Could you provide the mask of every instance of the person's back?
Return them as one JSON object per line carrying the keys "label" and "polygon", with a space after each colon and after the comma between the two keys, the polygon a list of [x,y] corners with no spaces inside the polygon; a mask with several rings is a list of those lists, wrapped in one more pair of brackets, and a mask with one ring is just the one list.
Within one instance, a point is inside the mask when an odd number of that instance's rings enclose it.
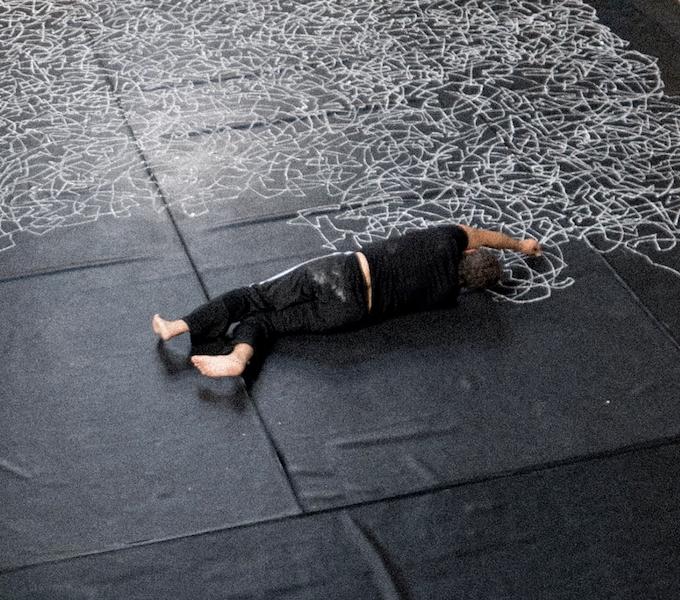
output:
{"label": "person's back", "polygon": [[459,281],[458,266],[460,259],[468,244],[468,237],[464,230],[456,225],[448,225],[433,228],[409,231],[402,235],[371,244],[362,249],[368,263],[373,293],[372,317],[377,318],[453,304],[459,292]]}

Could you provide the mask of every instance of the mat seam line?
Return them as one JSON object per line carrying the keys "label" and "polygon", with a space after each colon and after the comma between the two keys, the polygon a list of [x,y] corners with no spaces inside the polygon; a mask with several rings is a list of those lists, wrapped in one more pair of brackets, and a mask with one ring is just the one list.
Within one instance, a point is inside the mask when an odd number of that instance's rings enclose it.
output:
{"label": "mat seam line", "polygon": [[22,273],[4,277],[0,277],[0,284],[26,280],[54,275],[59,275],[81,270],[96,269],[141,261],[150,260],[145,256],[140,257],[124,257],[117,259],[104,259],[81,265],[69,265],[53,267],[29,273]]}
{"label": "mat seam line", "polygon": [[109,76],[105,74],[105,78],[115,99],[115,101],[123,117],[127,129],[132,139],[139,158],[148,177],[155,189],[161,202],[165,209],[174,231],[182,247],[184,253],[198,281],[206,300],[210,299],[207,287],[201,276],[185,240],[181,233],[164,191],[151,166],[128,118],[127,112],[123,106],[122,101],[115,91],[111,80]]}
{"label": "mat seam line", "polygon": [[[145,171],[155,187],[168,215],[185,254],[196,277],[201,287],[206,300],[211,300],[210,295],[186,242],[180,231],[170,207],[160,184],[157,180],[153,171],[147,160],[130,124],[125,111],[119,98],[112,89],[113,94],[134,142],[140,159],[143,163]],[[273,450],[285,477],[298,510],[304,514],[304,509],[299,498],[282,453],[273,438],[253,398],[244,382],[241,380],[239,385],[253,407],[270,446]]]}
{"label": "mat seam line", "polygon": [[135,148],[138,157],[162,204],[165,208],[172,225],[181,245],[206,299],[209,299],[207,288],[197,268],[186,243],[179,229],[164,192],[150,164],[128,117],[127,112],[112,80],[111,76],[107,74],[102,58],[97,49],[96,43],[89,29],[85,28],[86,33],[90,40],[95,60],[101,71],[131,139]]}
{"label": "mat seam line", "polygon": [[299,496],[294,480],[290,474],[284,454],[275,440],[253,396],[249,393],[246,385],[241,377],[241,383],[254,409],[263,430],[274,453],[286,479],[297,508],[299,515],[307,514]]}
{"label": "mat seam line", "polygon": [[0,575],[6,575],[29,569],[81,559],[116,553],[144,547],[230,531],[236,531],[262,525],[273,525],[311,517],[336,513],[368,507],[390,502],[425,496],[474,485],[481,485],[515,477],[536,474],[553,469],[570,467],[581,464],[616,458],[629,454],[680,445],[680,434],[637,443],[615,449],[558,460],[545,462],[510,471],[492,473],[483,477],[467,479],[376,499],[363,501],[320,509],[309,510],[299,513],[229,526],[210,528],[190,533],[136,543],[131,543],[114,548],[93,551],[41,561],[0,570]]}
{"label": "mat seam line", "polygon": [[647,307],[640,297],[617,270],[616,270],[603,253],[595,251],[594,253],[598,255],[618,282],[629,294],[662,334],[666,338],[670,341],[673,346],[680,352],[680,340],[676,338],[672,331]]}
{"label": "mat seam line", "polygon": [[[211,297],[184,238],[181,233],[161,187],[147,161],[142,149],[138,144],[137,139],[117,96],[116,100],[123,114],[128,128],[137,148],[138,153],[148,175],[157,189],[160,198],[165,207],[174,229],[192,269],[201,287],[206,300],[210,301]],[[304,511],[282,453],[273,438],[253,398],[243,380],[241,378],[239,385],[253,407],[269,444],[273,451],[287,481],[288,486],[295,501],[298,510],[302,513]]]}
{"label": "mat seam line", "polygon": [[[194,260],[187,243],[180,230],[162,187],[156,177],[154,172],[134,131],[120,97],[117,93],[110,77],[105,73],[104,77],[133,142],[139,158],[145,171],[156,191],[165,209],[186,256],[203,292],[205,299],[210,300],[211,298],[206,285]],[[285,459],[267,426],[253,398],[244,382],[240,379],[239,385],[253,407],[270,447],[274,452],[300,514],[305,512],[299,497],[292,478],[289,473]]]}

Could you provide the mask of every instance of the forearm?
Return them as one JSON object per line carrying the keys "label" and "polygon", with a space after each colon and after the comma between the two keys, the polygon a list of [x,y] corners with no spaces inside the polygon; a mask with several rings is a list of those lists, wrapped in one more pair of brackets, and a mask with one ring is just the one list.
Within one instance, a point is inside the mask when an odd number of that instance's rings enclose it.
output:
{"label": "forearm", "polygon": [[490,248],[503,250],[504,249],[519,251],[521,250],[521,240],[509,236],[501,232],[495,231],[486,231],[482,230],[480,233],[480,241],[479,245]]}
{"label": "forearm", "polygon": [[466,226],[461,226],[466,232],[468,236],[468,248],[473,249],[481,247],[485,247],[503,250],[504,249],[519,251],[521,250],[521,240],[509,236],[499,231],[494,231],[474,228]]}
{"label": "forearm", "polygon": [[461,227],[466,233],[468,237],[468,249],[473,250],[482,247],[504,250],[510,250],[536,256],[541,255],[541,248],[537,241],[531,238],[521,239],[516,239],[501,232],[474,228],[467,226],[461,225]]}

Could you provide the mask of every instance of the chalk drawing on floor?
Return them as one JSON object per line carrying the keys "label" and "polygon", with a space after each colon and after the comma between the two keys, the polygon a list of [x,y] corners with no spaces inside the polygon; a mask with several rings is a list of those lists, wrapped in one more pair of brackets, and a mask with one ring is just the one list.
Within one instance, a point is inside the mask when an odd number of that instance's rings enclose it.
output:
{"label": "chalk drawing on floor", "polygon": [[410,229],[455,222],[502,229],[511,234],[539,237],[547,251],[540,262],[507,253],[508,277],[503,299],[519,302],[537,301],[573,283],[562,250],[572,240],[582,240],[602,253],[623,247],[680,276],[672,266],[660,264],[658,254],[675,250],[680,236],[680,106],[665,95],[655,59],[634,52],[596,20],[594,11],[579,0],[511,0],[352,2],[263,0],[235,2],[162,1],[152,9],[144,0],[122,3],[103,0],[90,4],[36,1],[10,4],[0,11],[0,35],[8,84],[0,89],[0,150],[5,159],[0,167],[0,251],[10,249],[25,234],[39,235],[105,218],[133,216],[140,207],[166,208],[148,182],[146,168],[153,172],[172,209],[199,219],[222,204],[258,199],[275,205],[291,198],[304,198],[306,207],[290,223],[316,229],[320,251],[346,249]]}

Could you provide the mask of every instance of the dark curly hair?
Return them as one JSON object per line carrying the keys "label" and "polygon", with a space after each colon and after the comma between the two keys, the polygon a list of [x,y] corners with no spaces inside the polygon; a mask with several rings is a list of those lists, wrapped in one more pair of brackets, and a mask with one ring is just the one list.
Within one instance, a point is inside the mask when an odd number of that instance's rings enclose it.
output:
{"label": "dark curly hair", "polygon": [[492,287],[500,281],[502,271],[500,263],[497,257],[488,250],[480,249],[470,253],[463,254],[459,262],[458,270],[459,276],[459,282],[462,287],[477,289],[487,288]]}

